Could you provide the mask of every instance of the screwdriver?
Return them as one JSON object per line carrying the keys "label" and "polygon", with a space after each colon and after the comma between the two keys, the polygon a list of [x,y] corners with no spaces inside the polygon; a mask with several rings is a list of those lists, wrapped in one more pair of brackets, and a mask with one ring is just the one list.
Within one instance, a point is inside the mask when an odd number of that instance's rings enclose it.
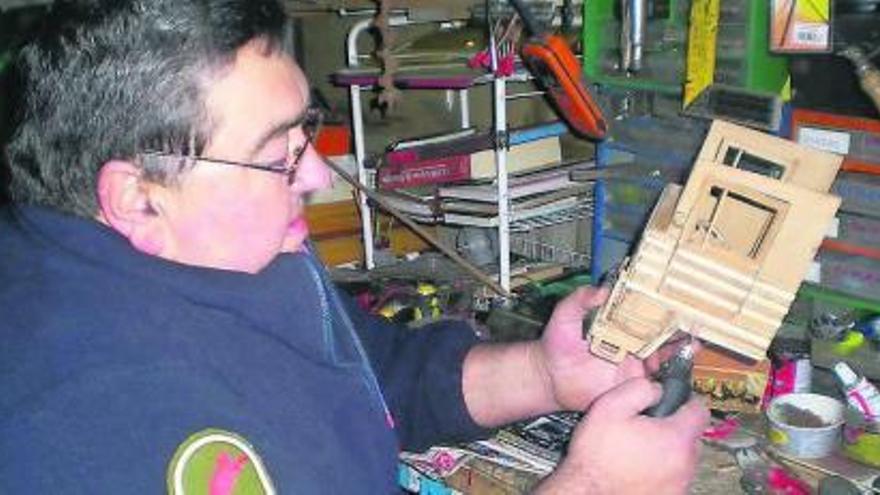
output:
{"label": "screwdriver", "polygon": [[690,398],[691,391],[694,348],[692,344],[684,344],[674,356],[662,364],[659,371],[655,374],[654,378],[661,383],[663,390],[662,395],[658,403],[644,411],[645,415],[652,417],[665,417],[672,414]]}

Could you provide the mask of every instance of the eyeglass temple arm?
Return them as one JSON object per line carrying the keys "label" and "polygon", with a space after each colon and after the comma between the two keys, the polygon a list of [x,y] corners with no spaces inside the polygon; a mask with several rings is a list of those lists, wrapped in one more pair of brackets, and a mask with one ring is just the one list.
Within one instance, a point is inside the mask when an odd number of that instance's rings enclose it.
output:
{"label": "eyeglass temple arm", "polygon": [[348,183],[374,201],[383,209],[396,218],[422,238],[463,268],[481,282],[503,297],[507,297],[511,294],[496,281],[460,255],[453,249],[445,245],[426,230],[388,203],[381,194],[363,185],[356,179],[335,163],[321,156],[326,165]]}

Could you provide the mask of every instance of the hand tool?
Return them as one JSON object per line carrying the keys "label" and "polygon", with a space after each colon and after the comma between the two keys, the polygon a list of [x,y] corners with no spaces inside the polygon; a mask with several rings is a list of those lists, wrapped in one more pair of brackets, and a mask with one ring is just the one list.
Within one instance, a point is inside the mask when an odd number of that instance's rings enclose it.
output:
{"label": "hand tool", "polygon": [[644,414],[653,417],[665,417],[672,414],[690,398],[691,389],[694,348],[690,343],[681,347],[677,354],[662,364],[654,378],[661,383],[663,390],[662,396],[658,403],[646,410]]}
{"label": "hand tool", "polygon": [[520,54],[523,62],[545,91],[551,102],[562,118],[580,135],[599,140],[604,138],[608,130],[606,121],[599,106],[596,104],[585,85],[581,66],[568,43],[562,36],[542,33],[527,7],[519,0],[510,0],[519,14],[530,37],[521,45]]}

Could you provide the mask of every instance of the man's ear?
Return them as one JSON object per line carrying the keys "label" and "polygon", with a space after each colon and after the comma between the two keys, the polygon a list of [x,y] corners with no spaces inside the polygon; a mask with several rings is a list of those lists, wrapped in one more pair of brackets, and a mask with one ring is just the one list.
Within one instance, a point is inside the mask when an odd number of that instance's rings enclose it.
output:
{"label": "man's ear", "polygon": [[134,248],[151,255],[159,255],[165,247],[164,231],[160,214],[161,208],[155,203],[159,200],[154,193],[155,187],[161,187],[144,180],[140,169],[129,161],[113,160],[104,164],[99,172],[97,182],[98,220],[106,224],[127,238]]}

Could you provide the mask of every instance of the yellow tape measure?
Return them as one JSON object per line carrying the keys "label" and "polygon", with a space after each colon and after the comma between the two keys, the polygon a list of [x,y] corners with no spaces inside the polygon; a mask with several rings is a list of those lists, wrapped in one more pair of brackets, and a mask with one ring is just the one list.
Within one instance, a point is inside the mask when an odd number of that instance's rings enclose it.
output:
{"label": "yellow tape measure", "polygon": [[720,0],[694,0],[691,6],[686,67],[686,76],[683,103],[683,107],[687,107],[707,88],[713,83],[714,79],[717,34],[720,12]]}

